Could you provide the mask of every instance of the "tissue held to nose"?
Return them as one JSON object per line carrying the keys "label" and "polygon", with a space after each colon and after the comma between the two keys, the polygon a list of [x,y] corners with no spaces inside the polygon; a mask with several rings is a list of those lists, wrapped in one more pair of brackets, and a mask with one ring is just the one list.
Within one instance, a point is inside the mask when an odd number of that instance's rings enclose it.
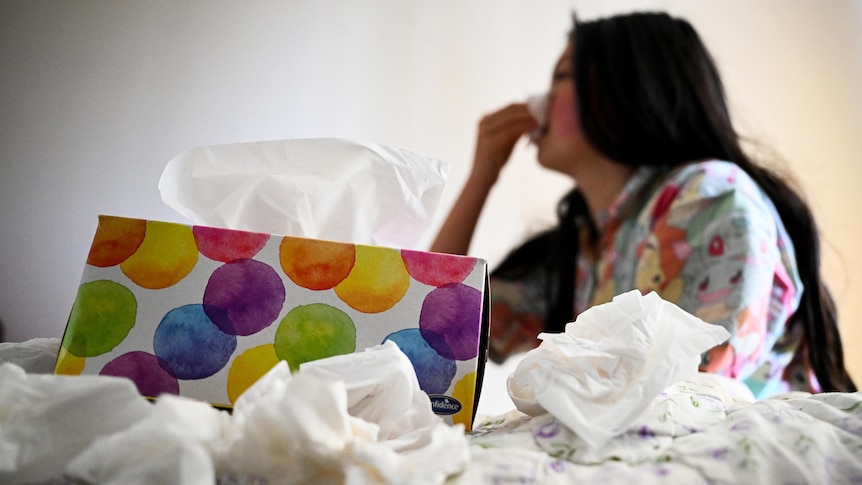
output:
{"label": "tissue held to nose", "polygon": [[539,123],[539,127],[531,132],[530,131],[529,137],[532,142],[537,142],[547,128],[547,119],[548,97],[546,93],[529,96],[526,101],[527,107],[530,113]]}

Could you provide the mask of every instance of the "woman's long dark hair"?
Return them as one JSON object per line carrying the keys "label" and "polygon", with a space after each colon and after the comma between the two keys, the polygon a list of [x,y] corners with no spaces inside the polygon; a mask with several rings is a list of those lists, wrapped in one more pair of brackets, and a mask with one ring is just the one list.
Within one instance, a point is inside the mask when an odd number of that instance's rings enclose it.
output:
{"label": "woman's long dark hair", "polygon": [[[734,162],[751,176],[772,200],[794,245],[798,270],[804,287],[799,308],[791,317],[790,327],[801,325],[804,330],[803,347],[797,351],[807,355],[823,391],[856,391],[855,385],[845,369],[835,304],[820,276],[820,242],[815,220],[805,201],[778,175],[754,162],[745,152],[730,119],[722,83],[712,58],[690,23],[663,13],[635,13],[586,22],[576,21],[571,33],[573,75],[582,130],[593,146],[613,160],[630,165],[676,166],[699,160],[716,159]],[[573,318],[574,272],[580,229],[585,224],[593,231],[584,199],[576,188],[562,199],[558,207],[559,224],[514,251],[495,271],[495,275],[504,278],[518,277],[540,266],[547,277],[549,304],[546,327],[550,331],[559,331]]]}

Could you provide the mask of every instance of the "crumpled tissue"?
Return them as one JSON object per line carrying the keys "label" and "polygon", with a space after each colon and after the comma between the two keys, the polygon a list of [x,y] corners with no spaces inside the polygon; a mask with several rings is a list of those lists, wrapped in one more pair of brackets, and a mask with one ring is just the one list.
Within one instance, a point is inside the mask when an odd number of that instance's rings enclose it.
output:
{"label": "crumpled tissue", "polygon": [[28,375],[15,363],[0,364],[0,483],[21,484],[63,479],[78,483],[124,484],[210,484],[214,483],[323,484],[439,484],[467,467],[471,451],[462,425],[450,426],[432,412],[428,397],[419,388],[410,360],[390,341],[362,352],[322,359],[292,375],[285,361],[280,362],[239,397],[231,414],[187,398],[162,394],[153,405],[139,395],[131,380],[107,376]]}
{"label": "crumpled tissue", "polygon": [[301,364],[300,373],[325,381],[343,380],[347,386],[349,414],[376,424],[380,427],[378,439],[385,440],[399,438],[407,432],[436,425],[441,420],[432,410],[428,395],[420,389],[417,377],[410,361],[394,342],[387,341],[381,345],[362,353],[342,355]]}
{"label": "crumpled tissue", "polygon": [[669,386],[697,374],[701,353],[727,340],[730,335],[724,328],[706,323],[652,292],[643,296],[637,289],[614,297],[613,302],[593,307],[584,312],[560,334],[540,333],[541,345],[526,354],[507,381],[508,392],[516,407],[523,413],[534,416],[550,413],[596,450],[613,437],[625,432],[648,408],[653,399]]}
{"label": "crumpled tissue", "polygon": [[336,138],[312,138],[219,145],[195,148],[175,156],[166,166],[158,184],[163,201],[195,224],[266,233],[401,248],[415,248],[428,228],[445,184],[449,164],[409,151],[375,144]]}
{"label": "crumpled tissue", "polygon": [[329,358],[303,364],[297,374],[291,375],[285,362],[281,362],[244,393],[236,402],[233,413],[233,424],[215,464],[222,475],[261,478],[270,483],[395,483],[440,484],[449,476],[463,469],[469,459],[468,443],[461,425],[449,426],[432,412],[428,398],[419,388],[410,361],[394,343],[388,342],[362,352]]}
{"label": "crumpled tissue", "polygon": [[20,343],[8,342],[0,342],[0,363],[12,362],[19,366],[28,374],[53,374],[60,346],[60,339],[54,338],[34,338]]}
{"label": "crumpled tissue", "polygon": [[204,485],[216,483],[216,476],[212,456],[230,424],[230,416],[206,403],[164,394],[153,406],[150,414],[123,432],[101,437],[96,440],[68,463],[65,470],[65,476],[82,483],[115,484],[169,484]]}
{"label": "crumpled tissue", "polygon": [[59,476],[63,470],[65,463],[100,437],[120,432],[148,416],[152,411],[152,406],[140,396],[134,384],[128,379],[105,376],[61,376],[25,373],[21,367],[13,363],[0,364],[0,483],[12,484],[41,482]]}

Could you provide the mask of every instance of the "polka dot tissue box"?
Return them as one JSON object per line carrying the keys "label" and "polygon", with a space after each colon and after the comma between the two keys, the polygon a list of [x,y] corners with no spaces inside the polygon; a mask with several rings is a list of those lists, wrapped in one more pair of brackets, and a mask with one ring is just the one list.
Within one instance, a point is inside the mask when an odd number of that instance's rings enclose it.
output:
{"label": "polka dot tissue box", "polygon": [[488,323],[487,263],[482,259],[433,253],[103,215],[99,221],[64,335],[55,370],[56,374],[95,374],[121,376],[133,380],[142,395],[155,398],[164,392],[206,401],[230,409],[240,394],[282,359],[295,371],[304,362],[359,351],[392,340],[413,363],[421,389],[429,395],[433,410],[450,423],[462,423],[469,431],[474,417],[486,358]]}

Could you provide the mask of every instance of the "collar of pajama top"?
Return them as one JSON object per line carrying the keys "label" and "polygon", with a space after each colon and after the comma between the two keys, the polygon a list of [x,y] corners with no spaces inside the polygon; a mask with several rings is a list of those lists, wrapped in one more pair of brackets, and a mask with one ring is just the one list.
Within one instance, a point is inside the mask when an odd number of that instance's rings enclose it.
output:
{"label": "collar of pajama top", "polygon": [[591,239],[589,227],[581,225],[579,240],[579,254],[576,270],[576,284],[574,304],[576,316],[594,304],[608,302],[610,298],[600,301],[594,301],[594,290],[600,279],[596,273],[595,264],[603,259],[602,250],[612,244],[616,230],[627,216],[645,202],[658,180],[668,173],[668,169],[649,166],[642,166],[637,168],[615,199],[609,206],[597,213],[595,222],[597,239]]}

